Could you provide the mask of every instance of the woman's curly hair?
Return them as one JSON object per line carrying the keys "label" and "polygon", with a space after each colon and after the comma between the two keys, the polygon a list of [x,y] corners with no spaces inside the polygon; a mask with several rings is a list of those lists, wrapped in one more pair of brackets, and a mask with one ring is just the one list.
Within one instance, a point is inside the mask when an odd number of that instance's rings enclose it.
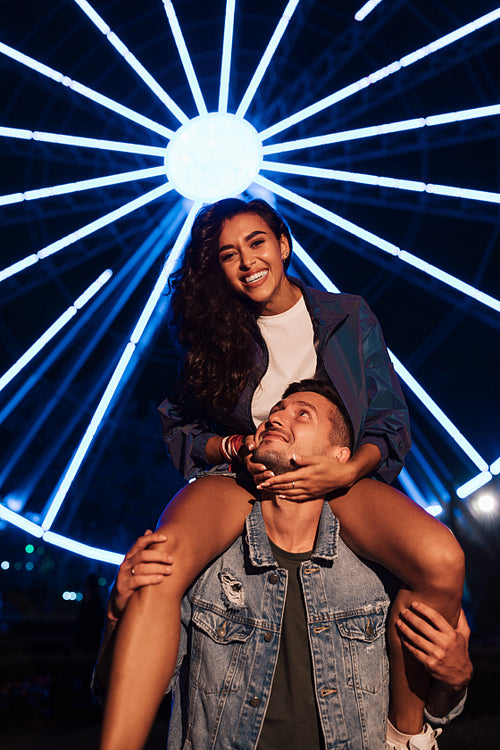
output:
{"label": "woman's curly hair", "polygon": [[[225,220],[242,213],[256,213],[263,219],[278,239],[284,234],[289,243],[291,254],[292,242],[289,228],[280,216],[264,200],[256,199],[248,202],[230,197],[203,208],[198,214],[193,224],[190,241],[186,247],[181,268],[171,276],[171,323],[178,341],[183,351],[183,364],[186,390],[195,398],[218,408],[228,407],[234,405],[246,384],[253,367],[259,330],[256,321],[259,313],[248,299],[237,295],[226,280],[219,263],[219,239]],[[290,261],[290,255],[284,264],[286,269]]]}

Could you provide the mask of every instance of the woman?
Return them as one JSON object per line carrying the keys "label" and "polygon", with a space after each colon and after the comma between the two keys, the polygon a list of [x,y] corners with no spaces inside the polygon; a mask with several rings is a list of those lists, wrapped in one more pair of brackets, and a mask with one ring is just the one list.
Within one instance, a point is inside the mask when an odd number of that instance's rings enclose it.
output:
{"label": "woman", "polygon": [[[425,601],[455,626],[459,615],[463,580],[463,554],[449,530],[387,484],[397,476],[410,443],[406,406],[375,317],[361,298],[349,295],[335,295],[307,288],[286,274],[292,246],[290,232],[280,217],[263,201],[223,200],[202,210],[196,219],[181,268],[174,278],[171,304],[173,319],[184,354],[182,374],[173,396],[160,406],[164,435],[172,461],[187,479],[198,478],[182,489],[166,508],[160,522],[168,538],[167,547],[175,559],[171,574],[164,582],[169,618],[165,639],[171,645],[160,654],[166,665],[165,685],[174,668],[179,634],[179,613],[182,594],[202,568],[233,541],[240,532],[254,496],[256,485],[298,502],[332,492],[331,506],[341,525],[343,537],[356,553],[378,562],[395,573],[404,583],[393,608],[393,619],[414,600]],[[327,457],[295,458],[296,470],[275,478],[252,459],[252,435],[289,382],[315,376],[327,379],[335,386],[348,411],[354,431],[355,449],[347,464],[337,464]],[[428,679],[421,667],[402,652],[401,642],[391,627],[391,721],[403,735],[393,736],[404,748],[407,736],[420,733]],[[138,593],[147,597],[147,587]]]}

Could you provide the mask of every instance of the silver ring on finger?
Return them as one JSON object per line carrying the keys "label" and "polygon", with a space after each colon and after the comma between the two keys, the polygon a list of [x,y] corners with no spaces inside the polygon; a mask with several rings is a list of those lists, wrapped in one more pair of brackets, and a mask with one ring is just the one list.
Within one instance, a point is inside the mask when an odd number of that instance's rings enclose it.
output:
{"label": "silver ring on finger", "polygon": [[131,575],[134,576],[135,576],[135,570],[133,566],[131,569]]}
{"label": "silver ring on finger", "polygon": [[292,481],[292,489],[296,488],[295,487],[294,481]]}

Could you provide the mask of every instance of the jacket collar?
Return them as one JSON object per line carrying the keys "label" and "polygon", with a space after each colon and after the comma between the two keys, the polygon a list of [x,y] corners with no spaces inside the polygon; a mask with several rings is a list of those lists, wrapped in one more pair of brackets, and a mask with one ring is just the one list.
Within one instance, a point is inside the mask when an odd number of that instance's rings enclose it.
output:
{"label": "jacket collar", "polygon": [[[262,514],[260,501],[256,501],[252,511],[246,520],[246,538],[251,565],[257,567],[277,567],[277,563],[272,553],[267,534]],[[338,552],[339,522],[332,512],[327,502],[325,501],[320,518],[316,545],[311,557],[314,561],[332,562]]]}
{"label": "jacket collar", "polygon": [[[339,306],[339,299],[342,295],[319,290],[305,285],[300,279],[293,277],[289,277],[291,282],[301,290],[305,300],[306,305],[313,320],[321,326],[328,326],[331,332],[335,330],[348,316],[348,313]],[[325,320],[325,313],[328,318]]]}

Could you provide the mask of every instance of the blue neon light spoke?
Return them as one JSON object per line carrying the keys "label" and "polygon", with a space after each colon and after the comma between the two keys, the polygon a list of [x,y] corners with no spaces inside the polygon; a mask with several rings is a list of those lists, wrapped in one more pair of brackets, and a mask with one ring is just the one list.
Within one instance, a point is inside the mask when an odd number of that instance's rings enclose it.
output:
{"label": "blue neon light spoke", "polygon": [[50,531],[46,531],[39,525],[14,512],[4,505],[0,503],[0,517],[20,529],[38,538],[42,538],[46,542],[67,550],[89,558],[117,565],[120,565],[124,558],[123,554],[112,552],[81,543]]}
{"label": "blue neon light spoke", "polygon": [[35,255],[31,255],[24,259],[0,271],[0,282],[42,259],[58,252],[62,249],[93,233],[132,212],[164,195],[172,189],[172,185],[166,182],[163,186],[158,187],[111,212],[88,224],[43,248]]}
{"label": "blue neon light spoke", "polygon": [[48,503],[48,508],[42,526],[46,530],[50,528],[65,498],[67,493],[79,470],[96,435],[101,423],[124,376],[130,361],[141,338],[168,280],[169,275],[174,269],[179,260],[196,214],[202,203],[194,203],[188,215],[150,296],[114,371],[87,429],[73,457],[62,476],[54,493]]}
{"label": "blue neon light spoke", "polygon": [[[390,357],[399,376],[444,429],[473,463],[482,471],[489,470],[486,462],[449,418],[404,366],[391,350],[389,350]],[[338,293],[338,289],[329,278],[318,266],[304,249],[294,240],[293,250],[297,252],[297,256],[324,287],[328,291]]]}
{"label": "blue neon light spoke", "polygon": [[482,471],[488,470],[488,464],[462,433],[418,382],[409,372],[397,357],[390,351],[390,356],[397,374],[406,384],[456,443],[474,464]]}
{"label": "blue neon light spoke", "polygon": [[82,543],[51,531],[45,531],[42,537],[45,542],[52,544],[58,547],[88,558],[116,565],[120,565],[124,558],[123,554],[112,552]]}
{"label": "blue neon light spoke", "polygon": [[260,133],[262,141],[300,122],[372,85],[394,74],[404,67],[408,67],[416,62],[491,23],[497,21],[500,17],[500,8],[497,9],[467,24],[423,47],[407,55],[339,90],[264,130]]}
{"label": "blue neon light spoke", "polygon": [[459,498],[464,499],[474,492],[476,491],[489,482],[492,478],[492,474],[487,470],[481,472],[464,484],[457,488],[456,493]]}
{"label": "blue neon light spoke", "polygon": [[301,206],[305,209],[356,236],[394,256],[400,255],[400,248],[369,231],[364,229],[333,212],[328,210],[290,190],[260,175],[255,178],[255,183],[259,184],[276,194],[297,205]]}
{"label": "blue neon light spoke", "polygon": [[152,120],[82,84],[43,64],[5,44],[0,42],[0,53],[26,66],[60,84],[72,90],[110,110],[169,139],[173,135],[174,131]]}
{"label": "blue neon light spoke", "polygon": [[0,126],[0,137],[8,137],[56,144],[115,151],[126,153],[133,153],[164,158],[165,152],[165,147],[158,147],[86,137],[67,135]]}
{"label": "blue neon light spoke", "polygon": [[410,475],[407,469],[404,466],[398,476],[398,480],[401,484],[406,494],[419,504],[422,508],[426,509],[429,504],[418,488],[415,482]]}
{"label": "blue neon light spoke", "polygon": [[168,94],[164,90],[156,80],[144,67],[130,51],[126,46],[99,15],[87,0],[73,0],[101,32],[132,69],[137,73],[140,78],[161,101],[174,116],[182,123],[188,122],[188,118],[182,110]]}
{"label": "blue neon light spoke", "polygon": [[349,221],[288,189],[259,175],[254,181],[265,187],[276,194],[304,208],[312,213],[341,228],[359,238],[410,265],[430,276],[500,313],[500,300],[477,289],[471,285],[410,253]]}
{"label": "blue neon light spoke", "polygon": [[263,155],[284,152],[337,143],[343,143],[348,141],[427,127],[454,123],[483,117],[500,115],[500,104],[487,106],[440,114],[426,117],[416,118],[360,128],[318,136],[305,138],[263,146]]}
{"label": "blue neon light spoke", "polygon": [[360,22],[364,20],[374,9],[374,8],[378,6],[382,0],[369,0],[356,12],[354,17],[356,21]]}
{"label": "blue neon light spoke", "polygon": [[0,206],[31,200],[35,200],[68,194],[75,192],[119,184],[137,180],[160,176],[165,176],[165,171],[163,166],[160,167],[150,168],[84,180],[43,188],[29,190],[22,193],[18,193],[0,196]]}
{"label": "blue neon light spoke", "polygon": [[325,290],[334,293],[339,293],[340,291],[327,275],[301,245],[293,237],[293,254],[308,268]]}
{"label": "blue neon light spoke", "polygon": [[220,81],[218,111],[226,114],[228,105],[229,84],[231,69],[231,58],[234,26],[235,4],[235,0],[226,0],[226,7],[223,42]]}
{"label": "blue neon light spoke", "polygon": [[42,536],[43,532],[42,528],[38,525],[27,519],[0,503],[0,517],[12,524],[36,537],[40,538]]}
{"label": "blue neon light spoke", "polygon": [[237,110],[236,115],[243,118],[245,115],[262,79],[270,63],[276,49],[300,0],[289,0],[265,51]]}
{"label": "blue neon light spoke", "polygon": [[199,114],[207,114],[207,109],[190,56],[171,0],[163,0],[164,7],[170,26],[191,91],[197,107]]}
{"label": "blue neon light spoke", "polygon": [[87,303],[104,285],[112,277],[112,271],[108,269],[100,275],[74,302],[26,351],[0,378],[0,391],[4,389],[9,382],[33,359],[60,330],[67,324],[78,311],[84,307]]}
{"label": "blue neon light spoke", "polygon": [[470,200],[477,200],[496,204],[500,203],[500,193],[465,188],[439,184],[425,183],[421,181],[411,180],[339,170],[284,163],[263,161],[262,166],[263,171],[272,171],[303,176],[310,176],[325,179],[330,179],[387,188],[420,192],[425,192],[433,194]]}

